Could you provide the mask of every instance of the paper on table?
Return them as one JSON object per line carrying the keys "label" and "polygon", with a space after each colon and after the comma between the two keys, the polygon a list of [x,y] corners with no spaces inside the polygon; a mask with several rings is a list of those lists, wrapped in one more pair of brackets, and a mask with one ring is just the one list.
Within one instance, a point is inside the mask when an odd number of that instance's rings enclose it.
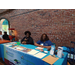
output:
{"label": "paper on table", "polygon": [[42,47],[38,47],[35,49],[44,49]]}
{"label": "paper on table", "polygon": [[10,43],[6,43],[3,45],[7,46],[11,46],[17,44],[16,42],[8,42]]}
{"label": "paper on table", "polygon": [[51,56],[50,54],[49,56],[48,56],[43,59],[42,60],[52,65],[53,64],[59,59],[59,58]]}
{"label": "paper on table", "polygon": [[32,50],[29,52],[27,53],[33,55],[35,54],[40,51]]}
{"label": "paper on table", "polygon": [[38,53],[35,55],[34,56],[39,58],[43,58],[46,54],[47,56],[47,54],[39,52],[40,53]]}
{"label": "paper on table", "polygon": [[15,48],[18,50],[23,50],[23,48],[17,47],[19,48]]}
{"label": "paper on table", "polygon": [[12,45],[4,45],[8,47]]}
{"label": "paper on table", "polygon": [[19,51],[26,49],[24,47],[20,46],[12,46],[14,47],[10,47],[16,50],[20,50]]}

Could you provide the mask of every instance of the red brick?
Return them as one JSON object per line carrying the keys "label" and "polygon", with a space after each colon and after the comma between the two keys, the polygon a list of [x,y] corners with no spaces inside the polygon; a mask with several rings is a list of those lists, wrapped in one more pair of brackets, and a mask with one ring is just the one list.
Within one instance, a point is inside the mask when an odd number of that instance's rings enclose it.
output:
{"label": "red brick", "polygon": [[[70,46],[70,41],[75,41],[75,24],[74,26],[75,20],[75,16],[72,15],[75,15],[75,9],[44,9],[36,11],[34,11],[32,10],[36,10],[34,9],[23,9],[25,10],[21,9],[16,9],[18,10],[13,10],[12,12],[6,13],[2,15],[0,15],[0,18],[4,17],[8,19],[10,23],[10,27],[14,28],[18,31],[19,35],[19,39],[20,38],[22,39],[24,36],[24,32],[27,30],[31,31],[33,39],[35,40],[33,41],[38,41],[43,33],[47,33],[49,37],[52,42],[56,43],[57,46]],[[34,12],[32,12],[25,14],[23,14],[30,11],[32,11]]]}

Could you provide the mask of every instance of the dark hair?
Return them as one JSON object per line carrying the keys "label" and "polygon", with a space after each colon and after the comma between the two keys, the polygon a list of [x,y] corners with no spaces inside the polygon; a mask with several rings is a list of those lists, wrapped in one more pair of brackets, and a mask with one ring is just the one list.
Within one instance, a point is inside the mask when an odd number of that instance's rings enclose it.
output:
{"label": "dark hair", "polygon": [[5,35],[7,35],[7,32],[4,32]]}
{"label": "dark hair", "polygon": [[24,34],[26,35],[28,32],[30,36],[31,34],[31,32],[29,31],[25,31]]}
{"label": "dark hair", "polygon": [[45,35],[46,36],[45,41],[48,41],[49,40],[49,36],[48,38],[47,34],[43,33],[45,34],[42,34],[41,39],[39,40],[44,41],[43,39],[43,35]]}

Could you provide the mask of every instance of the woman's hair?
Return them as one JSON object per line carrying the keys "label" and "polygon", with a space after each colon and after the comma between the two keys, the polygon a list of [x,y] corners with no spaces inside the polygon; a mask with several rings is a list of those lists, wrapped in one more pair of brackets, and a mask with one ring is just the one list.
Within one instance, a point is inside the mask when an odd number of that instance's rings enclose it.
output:
{"label": "woman's hair", "polygon": [[31,34],[31,32],[29,31],[25,31],[24,34],[26,35],[28,32],[30,36]]}
{"label": "woman's hair", "polygon": [[[44,35],[43,33],[40,40],[43,41],[48,41],[49,40],[49,36],[48,38],[47,34],[44,33]],[[47,36],[46,37],[45,40],[43,40],[43,35]]]}
{"label": "woman's hair", "polygon": [[4,32],[5,35],[7,35],[7,32]]}

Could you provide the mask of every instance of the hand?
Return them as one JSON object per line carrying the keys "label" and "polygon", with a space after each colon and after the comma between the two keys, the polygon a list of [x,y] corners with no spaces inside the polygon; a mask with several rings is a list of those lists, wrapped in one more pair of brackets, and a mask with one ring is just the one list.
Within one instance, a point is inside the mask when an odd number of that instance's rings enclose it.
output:
{"label": "hand", "polygon": [[26,44],[26,41],[23,41],[22,44]]}
{"label": "hand", "polygon": [[43,52],[43,49],[40,49],[41,52]]}
{"label": "hand", "polygon": [[26,41],[27,41],[26,37],[25,40]]}
{"label": "hand", "polygon": [[48,46],[46,47],[48,51],[50,51],[51,47],[52,46]]}
{"label": "hand", "polygon": [[62,55],[64,56],[63,52]]}
{"label": "hand", "polygon": [[26,46],[26,41],[24,43]]}

